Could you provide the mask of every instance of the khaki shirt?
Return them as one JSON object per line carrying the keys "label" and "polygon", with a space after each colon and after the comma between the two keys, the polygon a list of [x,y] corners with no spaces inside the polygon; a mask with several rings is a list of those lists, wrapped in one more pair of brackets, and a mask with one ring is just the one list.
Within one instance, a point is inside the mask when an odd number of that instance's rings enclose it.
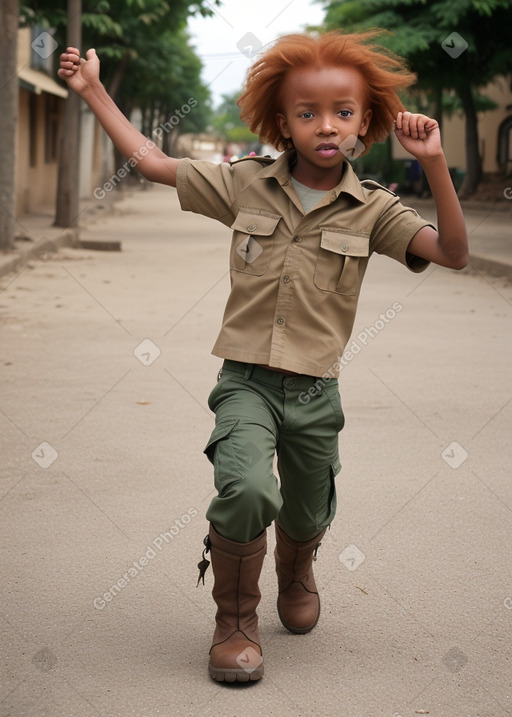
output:
{"label": "khaki shirt", "polygon": [[185,159],[178,164],[177,189],[182,209],[216,219],[233,230],[230,254],[231,291],[227,301],[221,330],[211,353],[221,358],[266,365],[312,376],[339,374],[339,360],[351,334],[362,280],[371,254],[376,251],[397,260],[415,272],[422,272],[429,262],[406,252],[409,242],[420,229],[428,224],[413,209],[403,206],[396,195],[374,183],[361,183],[346,160],[341,182],[325,196],[311,212],[305,214],[291,181],[289,162],[295,155],[292,149],[276,159],[248,158],[231,164]]}

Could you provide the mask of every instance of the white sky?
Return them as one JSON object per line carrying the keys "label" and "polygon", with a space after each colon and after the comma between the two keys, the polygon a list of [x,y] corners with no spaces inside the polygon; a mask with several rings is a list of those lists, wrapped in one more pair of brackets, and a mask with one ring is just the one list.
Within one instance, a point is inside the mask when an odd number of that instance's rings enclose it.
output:
{"label": "white sky", "polygon": [[204,65],[203,79],[210,87],[215,106],[219,103],[222,94],[227,94],[238,91],[243,84],[246,71],[255,58],[250,56],[252,46],[256,51],[259,45],[264,45],[273,41],[279,36],[284,34],[304,31],[307,25],[317,25],[322,23],[325,14],[321,3],[312,0],[223,0],[221,7],[211,6],[215,14],[208,18],[190,18],[188,25],[193,44]]}

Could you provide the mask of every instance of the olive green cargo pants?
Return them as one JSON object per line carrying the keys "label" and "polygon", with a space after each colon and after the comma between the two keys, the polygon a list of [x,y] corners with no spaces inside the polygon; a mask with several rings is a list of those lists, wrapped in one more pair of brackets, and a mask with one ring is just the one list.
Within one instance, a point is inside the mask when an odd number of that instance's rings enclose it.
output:
{"label": "olive green cargo pants", "polygon": [[[215,485],[218,493],[211,501],[206,517],[223,537],[238,542],[250,542],[275,520],[294,541],[308,541],[332,523],[336,508],[335,476],[340,472],[338,434],[344,424],[337,379],[322,379],[309,376],[289,376],[250,364],[225,360],[220,376],[208,399],[209,408],[216,414],[216,424],[204,452],[213,464]],[[275,454],[280,485],[273,471]]]}

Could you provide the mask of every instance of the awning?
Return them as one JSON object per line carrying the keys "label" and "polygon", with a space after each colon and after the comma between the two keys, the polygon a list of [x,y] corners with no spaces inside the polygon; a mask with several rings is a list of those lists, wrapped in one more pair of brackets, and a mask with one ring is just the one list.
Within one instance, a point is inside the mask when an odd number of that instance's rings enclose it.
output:
{"label": "awning", "polygon": [[21,88],[37,94],[46,93],[65,98],[69,95],[65,87],[60,85],[50,77],[44,73],[25,67],[18,71],[19,84]]}

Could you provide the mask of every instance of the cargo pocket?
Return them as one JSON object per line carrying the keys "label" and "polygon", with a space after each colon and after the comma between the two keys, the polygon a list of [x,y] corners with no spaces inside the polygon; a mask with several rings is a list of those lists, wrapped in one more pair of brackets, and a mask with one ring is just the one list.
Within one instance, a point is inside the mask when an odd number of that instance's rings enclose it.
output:
{"label": "cargo pocket", "polygon": [[337,501],[336,493],[335,478],[341,470],[341,463],[337,457],[330,465],[329,470],[329,481],[327,485],[322,499],[317,510],[316,520],[319,530],[319,532],[330,525],[334,518],[336,513]]}
{"label": "cargo pocket", "polygon": [[320,247],[315,270],[314,282],[318,289],[346,295],[352,295],[356,294],[360,285],[368,259],[369,251],[370,234],[366,232],[354,232],[348,229],[332,228],[322,228]]}
{"label": "cargo pocket", "polygon": [[203,452],[214,466],[214,472],[215,486],[220,494],[227,481],[228,483],[242,478],[242,474],[233,444],[233,438],[232,434],[240,419],[220,423],[215,427]]}
{"label": "cargo pocket", "polygon": [[269,215],[253,214],[245,212],[239,212],[235,221],[232,225],[233,237],[231,246],[230,261],[231,269],[248,274],[259,276],[264,274],[268,268],[271,257],[274,240],[273,236],[281,215]]}

